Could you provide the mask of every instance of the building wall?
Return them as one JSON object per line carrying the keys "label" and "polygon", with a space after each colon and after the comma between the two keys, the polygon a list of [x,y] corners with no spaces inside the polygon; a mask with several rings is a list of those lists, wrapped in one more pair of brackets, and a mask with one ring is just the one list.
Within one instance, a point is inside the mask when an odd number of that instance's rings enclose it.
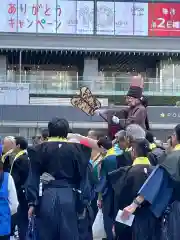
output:
{"label": "building wall", "polygon": [[0,81],[5,82],[7,81],[6,77],[7,65],[7,60],[6,56],[2,55],[0,55]]}

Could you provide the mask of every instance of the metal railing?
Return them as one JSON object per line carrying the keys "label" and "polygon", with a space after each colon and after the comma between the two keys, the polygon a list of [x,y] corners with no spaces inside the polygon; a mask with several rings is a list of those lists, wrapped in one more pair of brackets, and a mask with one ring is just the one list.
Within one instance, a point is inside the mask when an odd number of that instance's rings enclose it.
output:
{"label": "metal railing", "polygon": [[[131,81],[131,77],[106,77],[102,76],[85,78],[77,76],[59,77],[52,77],[48,76],[40,77],[35,75],[28,79],[26,75],[26,77],[21,74],[21,77],[16,75],[15,77],[8,78],[5,76],[0,76],[0,85],[1,91],[5,87],[10,89],[11,83],[15,84],[16,88],[22,87],[23,84],[29,84],[29,89],[31,94],[56,94],[69,95],[76,94],[80,87],[85,86],[89,87],[94,94],[101,95],[124,95],[128,91]],[[169,79],[169,85],[167,79],[163,80],[158,78],[149,78],[144,81],[144,92],[148,95],[180,95],[180,80],[178,84],[178,79],[174,79],[177,81],[172,82],[172,79]]]}

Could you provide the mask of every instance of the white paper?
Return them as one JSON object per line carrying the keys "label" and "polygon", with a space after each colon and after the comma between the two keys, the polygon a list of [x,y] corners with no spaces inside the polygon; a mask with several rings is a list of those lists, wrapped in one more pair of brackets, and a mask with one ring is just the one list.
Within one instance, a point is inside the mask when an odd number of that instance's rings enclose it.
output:
{"label": "white paper", "polygon": [[124,211],[120,210],[118,212],[115,220],[118,222],[122,223],[128,226],[132,226],[133,221],[135,216],[134,214],[131,214],[127,220],[123,220],[121,217],[123,212]]}

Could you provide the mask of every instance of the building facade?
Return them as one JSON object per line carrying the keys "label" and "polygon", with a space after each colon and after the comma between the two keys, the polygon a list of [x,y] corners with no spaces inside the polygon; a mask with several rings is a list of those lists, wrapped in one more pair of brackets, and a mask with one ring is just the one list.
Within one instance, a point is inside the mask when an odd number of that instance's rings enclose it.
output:
{"label": "building facade", "polygon": [[[0,15],[2,20],[0,27],[0,98],[1,104],[15,105],[42,104],[49,104],[50,98],[69,98],[74,95],[81,86],[88,86],[99,98],[108,99],[110,103],[122,103],[122,99],[129,87],[131,76],[139,74],[144,77],[144,93],[155,99],[155,103],[166,99],[174,104],[178,99],[180,87],[179,79],[180,71],[180,49],[179,45],[180,27],[180,1],[165,1],[120,0],[51,0],[31,0],[26,3],[22,0],[7,0],[1,2]],[[175,99],[171,100],[174,95]]]}

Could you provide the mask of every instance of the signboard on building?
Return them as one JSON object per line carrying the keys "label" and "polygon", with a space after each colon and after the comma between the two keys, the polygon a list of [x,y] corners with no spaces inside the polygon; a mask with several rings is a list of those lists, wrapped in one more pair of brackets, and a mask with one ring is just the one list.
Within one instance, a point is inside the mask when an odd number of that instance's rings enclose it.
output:
{"label": "signboard on building", "polygon": [[148,21],[148,3],[144,3],[122,2],[108,2],[98,1],[97,4],[97,34],[119,35],[148,35],[148,25],[146,24]]}
{"label": "signboard on building", "polygon": [[159,3],[153,4],[155,3],[149,3],[148,8],[148,22],[149,28],[148,26],[149,32],[149,36],[180,36],[180,3]]}
{"label": "signboard on building", "polygon": [[180,3],[166,2],[155,2],[151,3],[145,2],[134,2],[104,1],[96,0],[98,1],[88,0],[83,1],[63,0],[42,0],[30,0],[26,4],[24,0],[5,0],[1,2],[0,14],[1,18],[0,32],[38,33],[61,34],[95,34],[102,35],[147,36],[180,36]]}
{"label": "signboard on building", "polygon": [[94,1],[81,1],[51,0],[51,2],[48,0],[37,0],[30,0],[26,4],[24,0],[7,0],[2,2],[0,12],[2,23],[0,27],[0,31],[5,32],[10,32],[33,33],[37,32],[40,33],[47,33],[70,34],[93,34],[94,14]]}
{"label": "signboard on building", "polygon": [[18,84],[14,83],[0,83],[0,105],[28,105],[29,103],[29,84],[19,83]]}

